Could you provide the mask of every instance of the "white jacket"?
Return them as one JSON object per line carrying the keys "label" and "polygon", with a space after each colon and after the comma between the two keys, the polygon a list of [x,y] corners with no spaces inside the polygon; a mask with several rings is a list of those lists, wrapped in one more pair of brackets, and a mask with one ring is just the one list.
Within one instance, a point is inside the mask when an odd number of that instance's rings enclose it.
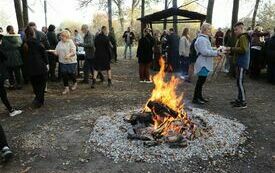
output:
{"label": "white jacket", "polygon": [[191,45],[190,41],[185,37],[187,36],[182,36],[179,43],[179,54],[180,56],[189,57],[190,49],[190,45]]}
{"label": "white jacket", "polygon": [[198,56],[199,55],[194,66],[194,71],[195,73],[199,73],[202,68],[205,67],[206,67],[207,70],[212,71],[213,71],[213,58],[217,56],[218,56],[218,52],[212,49],[210,41],[208,36],[203,34],[199,34],[199,35],[195,43],[195,48],[197,52]]}

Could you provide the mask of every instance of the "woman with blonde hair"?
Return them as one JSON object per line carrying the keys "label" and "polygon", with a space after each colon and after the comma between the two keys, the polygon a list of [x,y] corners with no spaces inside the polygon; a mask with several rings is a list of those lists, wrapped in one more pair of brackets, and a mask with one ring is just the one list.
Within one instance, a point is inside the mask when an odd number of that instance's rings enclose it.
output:
{"label": "woman with blonde hair", "polygon": [[181,65],[182,69],[182,73],[181,78],[184,79],[186,78],[184,77],[188,75],[189,64],[189,60],[190,46],[191,45],[189,33],[189,28],[184,28],[181,39],[180,38],[179,47],[179,52]]}
{"label": "woman with blonde hair", "polygon": [[77,60],[76,51],[76,47],[72,39],[71,40],[70,32],[66,30],[65,30],[60,33],[60,37],[61,39],[57,45],[55,50],[49,51],[52,52],[58,56],[58,58],[60,66],[60,70],[62,74],[63,80],[64,85],[65,89],[62,93],[64,95],[69,93],[70,92],[69,83],[69,79],[71,79],[73,83],[73,85],[71,88],[72,92],[73,91],[77,89],[76,72]]}

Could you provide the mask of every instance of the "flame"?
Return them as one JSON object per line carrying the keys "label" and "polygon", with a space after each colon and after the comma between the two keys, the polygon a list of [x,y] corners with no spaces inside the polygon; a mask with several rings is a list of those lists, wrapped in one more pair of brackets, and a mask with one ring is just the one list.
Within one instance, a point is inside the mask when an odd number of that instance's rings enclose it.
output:
{"label": "flame", "polygon": [[165,71],[165,61],[162,57],[159,62],[161,67],[159,73],[152,77],[155,87],[152,92],[151,98],[148,100],[147,105],[150,101],[154,101],[162,104],[168,107],[177,113],[176,117],[171,116],[163,117],[156,114],[154,110],[151,110],[145,105],[145,111],[152,111],[154,115],[153,120],[153,127],[155,131],[160,131],[162,136],[169,136],[175,134],[182,134],[185,136],[185,132],[192,130],[193,126],[191,121],[184,110],[183,102],[183,94],[178,96],[176,93],[176,89],[180,81],[179,79],[174,76],[171,77],[170,81],[165,81],[166,74]]}

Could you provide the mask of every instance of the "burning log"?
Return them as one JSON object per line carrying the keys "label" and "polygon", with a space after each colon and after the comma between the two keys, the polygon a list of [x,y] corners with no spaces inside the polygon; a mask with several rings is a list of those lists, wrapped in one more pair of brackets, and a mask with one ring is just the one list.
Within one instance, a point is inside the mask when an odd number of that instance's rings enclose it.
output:
{"label": "burning log", "polygon": [[153,113],[159,115],[157,116],[166,117],[173,116],[171,117],[176,118],[178,115],[178,113],[167,106],[162,104],[155,101],[149,101],[147,105],[148,109],[149,107],[152,112]]}

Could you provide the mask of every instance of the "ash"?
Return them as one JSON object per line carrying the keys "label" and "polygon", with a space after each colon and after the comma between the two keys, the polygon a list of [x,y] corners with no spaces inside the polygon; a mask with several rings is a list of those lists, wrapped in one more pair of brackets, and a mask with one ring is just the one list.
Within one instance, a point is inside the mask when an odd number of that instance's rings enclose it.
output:
{"label": "ash", "polygon": [[222,156],[229,153],[231,155],[237,151],[239,145],[245,142],[244,132],[245,130],[245,126],[238,122],[224,118],[219,115],[211,113],[205,110],[195,108],[188,114],[192,118],[198,117],[206,122],[207,126],[210,130],[200,137],[192,141],[188,141],[187,147],[183,148],[170,148],[166,143],[152,147],[145,147],[143,141],[137,140],[131,140],[127,139],[128,134],[127,131],[132,128],[132,125],[124,121],[124,118],[131,112],[123,112],[115,113],[113,117],[107,116],[102,116],[98,118],[96,122],[90,137],[90,141],[94,150],[102,153],[116,162],[120,161],[137,162],[155,163],[168,164],[174,162],[180,162],[185,161],[193,157],[197,157],[206,160],[218,156]]}

